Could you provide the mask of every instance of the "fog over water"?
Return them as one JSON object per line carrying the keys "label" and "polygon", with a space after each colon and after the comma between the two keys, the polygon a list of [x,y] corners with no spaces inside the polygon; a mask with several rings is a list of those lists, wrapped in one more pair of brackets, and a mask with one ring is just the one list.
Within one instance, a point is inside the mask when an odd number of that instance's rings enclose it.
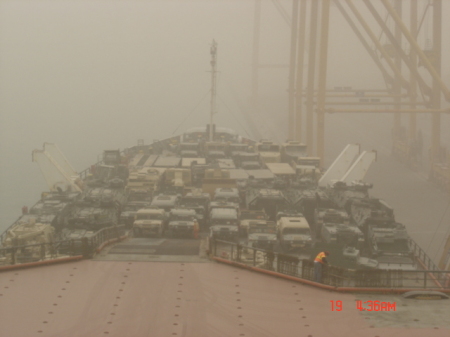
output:
{"label": "fog over water", "polygon": [[[2,0],[0,6],[0,232],[19,216],[22,205],[32,206],[47,187],[38,166],[31,162],[31,151],[46,142],[56,143],[78,172],[95,162],[104,149],[121,149],[134,145],[141,137],[148,144],[154,139],[163,139],[192,127],[206,124],[209,112],[210,62],[209,47],[214,38],[218,43],[218,105],[217,124],[234,128],[245,136],[249,132],[242,114],[249,108],[254,0],[142,1],[15,1]],[[330,34],[329,85],[382,88],[381,76],[336,10],[332,7],[332,28]],[[289,57],[290,30],[271,2],[263,0],[261,35],[261,63],[286,65]],[[286,129],[287,91],[287,69],[263,69],[260,75],[260,94],[263,113],[277,116],[266,121],[272,131],[279,134]],[[346,119],[355,118],[360,125],[369,125],[368,131],[360,130],[347,136],[369,148],[378,145],[364,140],[368,132],[383,139],[379,150],[388,152],[392,116],[354,116],[346,115],[329,115],[330,125],[348,125]],[[450,86],[450,40],[443,34],[443,80]],[[442,141],[450,147],[450,125],[448,116],[443,116]],[[430,116],[419,116],[426,135],[429,129]],[[445,2],[443,18],[450,17],[450,2]],[[292,1],[282,0],[281,4],[290,13]],[[443,32],[450,31],[450,23],[444,19]],[[332,144],[328,151],[331,158],[337,150]],[[348,141],[344,135],[342,143]]]}

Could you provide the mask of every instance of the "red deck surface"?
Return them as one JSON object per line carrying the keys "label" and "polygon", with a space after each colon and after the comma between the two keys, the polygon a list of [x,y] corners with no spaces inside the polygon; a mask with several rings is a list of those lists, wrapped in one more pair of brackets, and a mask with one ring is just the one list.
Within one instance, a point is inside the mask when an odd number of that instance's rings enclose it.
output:
{"label": "red deck surface", "polygon": [[[363,336],[376,337],[450,336],[450,330],[442,326],[434,326],[415,321],[404,311],[398,322],[389,318],[399,312],[370,312],[360,313],[355,307],[355,295],[334,293],[276,278],[216,263],[186,263],[82,261],[66,264],[0,273],[0,336],[10,337],[53,336],[63,337],[74,336],[194,336],[250,336],[359,337]],[[330,300],[339,300],[343,302],[343,311],[331,311]]]}

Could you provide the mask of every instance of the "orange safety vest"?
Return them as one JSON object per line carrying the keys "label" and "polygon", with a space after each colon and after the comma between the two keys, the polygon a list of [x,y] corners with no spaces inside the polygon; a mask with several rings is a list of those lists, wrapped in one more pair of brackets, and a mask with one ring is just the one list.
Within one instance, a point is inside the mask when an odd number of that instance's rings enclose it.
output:
{"label": "orange safety vest", "polygon": [[324,264],[323,260],[322,259],[326,257],[325,253],[324,252],[320,252],[316,257],[314,260],[314,262],[319,262],[323,264]]}

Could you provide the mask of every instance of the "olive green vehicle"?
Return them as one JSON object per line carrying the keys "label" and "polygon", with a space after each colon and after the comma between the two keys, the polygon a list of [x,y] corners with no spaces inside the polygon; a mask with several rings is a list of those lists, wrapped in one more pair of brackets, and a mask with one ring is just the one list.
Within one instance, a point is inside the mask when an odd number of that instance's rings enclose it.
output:
{"label": "olive green vehicle", "polygon": [[151,236],[162,237],[164,231],[167,223],[167,217],[166,213],[164,209],[156,208],[144,208],[146,209],[141,209],[137,212],[133,226],[133,233],[135,237],[147,236]]}

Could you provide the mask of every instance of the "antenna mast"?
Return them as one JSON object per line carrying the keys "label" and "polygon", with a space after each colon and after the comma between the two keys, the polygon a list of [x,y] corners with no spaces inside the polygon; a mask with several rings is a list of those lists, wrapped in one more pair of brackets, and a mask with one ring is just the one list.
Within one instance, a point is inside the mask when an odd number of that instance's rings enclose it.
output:
{"label": "antenna mast", "polygon": [[213,125],[213,116],[216,112],[216,77],[217,69],[216,71],[217,53],[217,44],[214,39],[210,50],[211,58],[211,93],[210,116],[209,139],[212,143],[213,139],[213,132],[214,134]]}

